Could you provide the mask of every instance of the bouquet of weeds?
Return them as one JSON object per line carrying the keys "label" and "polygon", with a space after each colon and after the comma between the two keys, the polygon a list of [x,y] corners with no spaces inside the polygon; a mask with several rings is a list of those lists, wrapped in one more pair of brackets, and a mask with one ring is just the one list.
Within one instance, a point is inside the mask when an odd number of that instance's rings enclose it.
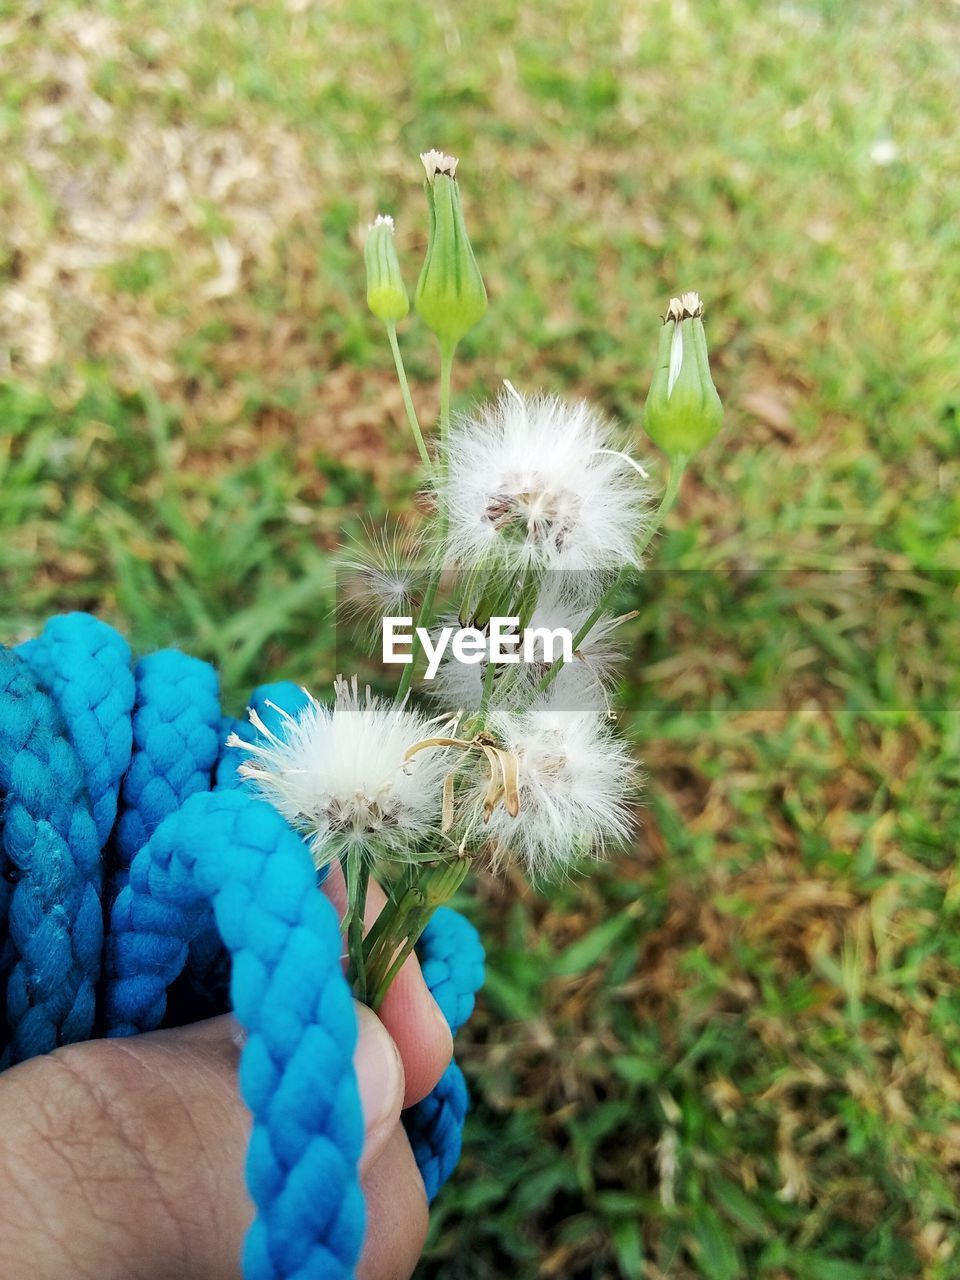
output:
{"label": "bouquet of weeds", "polygon": [[[668,458],[667,480],[657,503],[648,474],[611,423],[586,402],[568,403],[552,395],[523,395],[507,382],[498,396],[469,415],[451,417],[451,372],[458,344],[487,311],[487,296],[466,230],[453,157],[432,150],[423,155],[430,234],[415,294],[415,309],[439,343],[440,409],[436,433],[424,434],[409,390],[396,329],[410,311],[389,216],[377,216],[365,243],[368,305],[387,330],[410,427],[423,465],[427,512],[413,542],[381,540],[351,564],[356,597],[366,605],[385,660],[403,667],[394,698],[375,696],[356,679],[336,678],[332,702],[312,697],[298,717],[282,714],[282,730],[274,733],[251,711],[259,736],[253,744],[232,736],[229,744],[248,754],[239,770],[309,842],[319,873],[339,863],[348,893],[342,928],[355,995],[376,1009],[436,908],[450,900],[475,862],[496,866],[513,859],[536,881],[564,872],[628,838],[636,777],[629,750],[615,732],[616,631],[623,619],[608,610],[624,575],[636,572],[678,493],[686,463],[721,429],[722,407],[710,375],[700,299],[694,292],[671,299],[660,334],[659,354],[644,414],[646,433]],[[383,885],[388,902],[366,931],[363,915],[371,876]],[[413,680],[422,667],[428,706],[412,702]]]}

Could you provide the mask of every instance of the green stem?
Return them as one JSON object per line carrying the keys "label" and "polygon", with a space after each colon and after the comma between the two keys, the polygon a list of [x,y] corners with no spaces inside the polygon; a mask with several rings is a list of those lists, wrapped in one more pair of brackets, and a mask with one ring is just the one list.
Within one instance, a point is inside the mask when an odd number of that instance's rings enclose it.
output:
{"label": "green stem", "polygon": [[[688,459],[682,455],[677,455],[671,460],[667,483],[659,505],[637,549],[637,559],[641,557],[650,545],[676,501]],[[624,571],[620,570],[603,593],[593,610],[578,630],[573,641],[572,648],[575,653],[602,616],[608,604],[615,594],[622,580]],[[564,664],[562,658],[554,662],[537,687],[537,693],[546,692]]]}
{"label": "green stem", "polygon": [[[439,523],[437,539],[441,558],[433,570],[417,616],[411,650],[411,662],[405,665],[399,684],[396,698],[398,702],[403,701],[410,689],[421,647],[417,637],[417,628],[429,627],[433,614],[443,568],[442,557],[447,531],[448,518],[441,495]],[[451,376],[455,345],[442,345],[441,350],[440,381],[440,488],[442,496],[447,467],[446,444],[449,430],[451,397]]]}
{"label": "green stem", "polygon": [[378,962],[379,954],[398,918],[405,915],[423,902],[416,884],[415,868],[411,865],[404,868],[398,881],[389,886],[387,901],[364,940],[364,958],[366,967],[369,973]]}
{"label": "green stem", "polygon": [[390,967],[398,947],[424,911],[424,896],[416,887],[409,889],[394,905],[394,909],[387,924],[369,955],[366,967],[366,989],[368,997],[376,995],[383,985],[386,972]]}
{"label": "green stem", "polygon": [[371,1002],[371,1007],[374,1012],[378,1012],[393,980],[411,954],[429,920],[429,915],[423,920],[418,922],[418,928],[410,933],[390,967],[374,988],[374,992]]}
{"label": "green stem", "polygon": [[[445,448],[449,429],[451,400],[451,378],[453,361],[456,348],[454,344],[442,344],[441,349],[440,380],[440,433],[441,449]],[[445,456],[443,460],[445,467]]]}
{"label": "green stem", "polygon": [[366,978],[364,960],[364,914],[370,870],[362,851],[358,848],[350,851],[347,856],[345,870],[347,889],[346,937],[349,959],[349,974],[358,999],[362,1001],[366,1000]]}
{"label": "green stem", "polygon": [[367,969],[371,967],[378,948],[381,944],[382,939],[392,925],[398,910],[398,903],[404,891],[399,889],[395,894],[391,894],[379,915],[364,938],[364,959]]}
{"label": "green stem", "polygon": [[472,732],[477,732],[484,726],[494,684],[496,669],[494,662],[488,661],[484,675],[481,700],[475,720],[477,725]]}
{"label": "green stem", "polygon": [[372,1009],[378,1011],[390,985],[412,952],[437,907],[447,903],[462,883],[470,867],[470,859],[458,857],[448,862],[428,865],[422,871],[416,891],[419,901],[409,910],[397,910],[391,927],[380,941],[375,966],[367,973],[367,989]]}
{"label": "green stem", "polygon": [[686,456],[679,454],[671,458],[667,482],[660,504],[655,512],[647,531],[637,550],[638,559],[644,554],[661,528],[663,523],[675,504],[688,461]]}
{"label": "green stem", "polygon": [[386,325],[388,336],[404,403],[407,419],[415,439],[420,456],[425,467],[429,470],[432,464],[422,434],[419,422],[412,399],[398,341],[395,324],[391,322]]}

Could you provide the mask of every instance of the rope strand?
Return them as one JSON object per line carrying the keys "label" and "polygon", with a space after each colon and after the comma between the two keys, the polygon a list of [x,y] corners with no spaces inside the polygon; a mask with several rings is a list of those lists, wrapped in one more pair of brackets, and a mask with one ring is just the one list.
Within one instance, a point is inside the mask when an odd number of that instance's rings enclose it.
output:
{"label": "rope strand", "polygon": [[[244,1273],[248,1280],[345,1279],[353,1274],[363,1238],[363,1205],[357,1169],[364,1127],[351,1060],[357,1032],[352,997],[341,966],[342,940],[333,907],[320,892],[307,845],[237,774],[240,753],[223,748],[229,732],[251,735],[252,727],[221,715],[216,675],[208,665],[173,650],[153,653],[131,668],[129,647],[115,631],[85,613],[51,618],[40,637],[13,651],[0,647],[0,1067],[97,1034],[123,1036],[208,1015],[229,1002],[247,1034],[240,1065],[240,1090],[254,1117],[246,1177],[258,1214],[245,1242]],[[453,1031],[468,1017],[483,976],[483,952],[472,925],[444,907],[437,912],[419,945],[425,979]],[[460,1069],[452,1063],[432,1094],[403,1117],[431,1200],[457,1162],[468,1095]],[[266,723],[282,732],[278,708],[296,716],[306,695],[285,681],[257,689],[250,700]]]}

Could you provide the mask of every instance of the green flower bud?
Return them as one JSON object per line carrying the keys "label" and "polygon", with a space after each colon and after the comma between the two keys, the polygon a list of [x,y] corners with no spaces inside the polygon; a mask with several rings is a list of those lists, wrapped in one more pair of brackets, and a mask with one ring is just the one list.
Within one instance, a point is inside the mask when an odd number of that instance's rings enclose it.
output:
{"label": "green flower bud", "polygon": [[711,441],[722,426],[723,406],[712,380],[702,318],[703,306],[698,294],[689,292],[671,300],[660,335],[657,366],[644,410],[644,427],[650,438],[670,456],[691,456]]}
{"label": "green flower bud", "polygon": [[417,286],[415,298],[416,309],[426,324],[437,336],[442,347],[452,350],[464,335],[481,320],[487,309],[486,291],[466,232],[455,173],[458,161],[437,151],[431,151],[420,156],[426,171],[430,222],[427,252]]}
{"label": "green flower bud", "polygon": [[364,247],[364,253],[367,281],[367,301],[370,311],[385,324],[394,324],[405,317],[409,310],[409,299],[402,278],[394,241],[394,221],[389,215],[378,215],[374,223],[370,226]]}

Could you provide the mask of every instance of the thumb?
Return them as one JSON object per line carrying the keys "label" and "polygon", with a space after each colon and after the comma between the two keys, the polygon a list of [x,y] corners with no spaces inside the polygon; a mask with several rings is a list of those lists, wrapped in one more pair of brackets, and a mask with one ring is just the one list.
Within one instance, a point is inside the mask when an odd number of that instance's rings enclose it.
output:
{"label": "thumb", "polygon": [[364,1173],[380,1158],[399,1122],[405,1089],[405,1081],[403,1064],[395,1042],[378,1017],[367,1006],[354,1002],[358,1025],[358,1037],[354,1058],[358,1089],[365,1122],[365,1139],[360,1168]]}
{"label": "thumb", "polygon": [[[71,1046],[15,1067],[0,1077],[0,1184],[0,1274],[23,1274],[27,1263],[35,1280],[61,1280],[64,1274],[124,1280],[135,1274],[151,1280],[239,1280],[241,1241],[254,1213],[242,1177],[251,1122],[236,1085],[240,1037],[233,1017],[221,1017],[180,1029],[164,1030],[124,1040],[97,1041]],[[362,1167],[369,1169],[395,1136],[403,1093],[403,1072],[392,1040],[375,1015],[359,1011],[356,1076],[369,1132]]]}

